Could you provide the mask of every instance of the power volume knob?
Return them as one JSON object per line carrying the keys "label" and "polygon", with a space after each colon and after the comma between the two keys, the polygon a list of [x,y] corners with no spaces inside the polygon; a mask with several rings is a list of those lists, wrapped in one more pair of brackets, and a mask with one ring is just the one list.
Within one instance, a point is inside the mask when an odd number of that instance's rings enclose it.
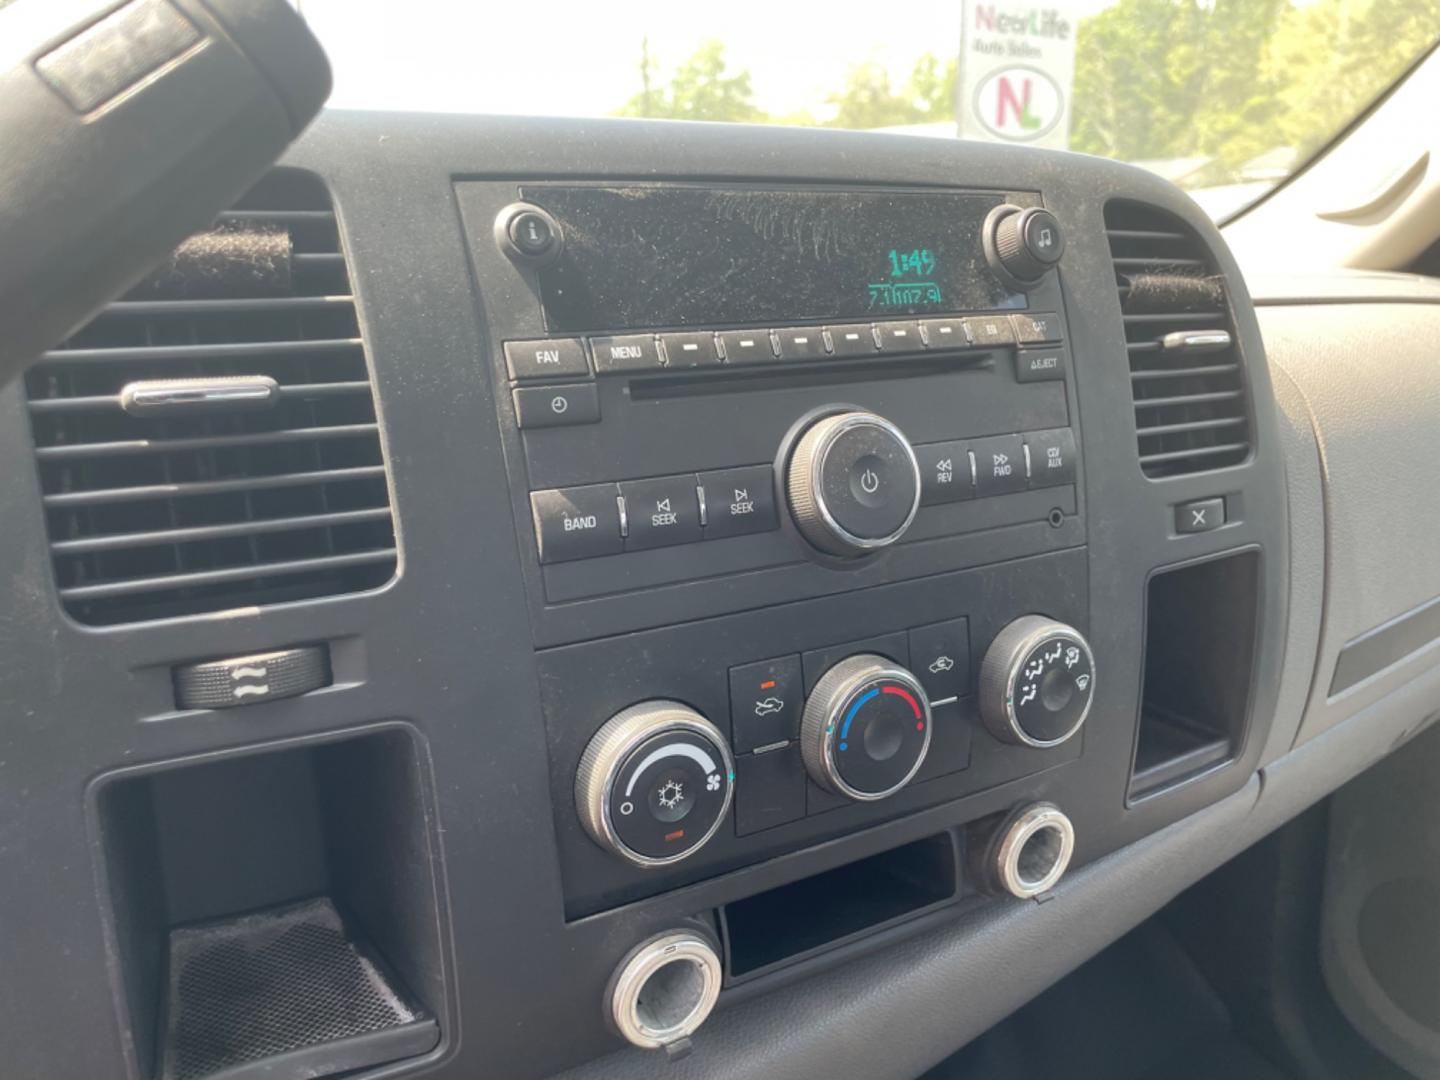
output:
{"label": "power volume knob", "polygon": [[1089,644],[1080,632],[1070,626],[1035,614],[1012,621],[992,642],[981,665],[979,676],[980,714],[991,734],[1004,741],[1043,749],[1059,745],[1080,731],[1094,699],[1095,665]]}
{"label": "power volume knob", "polygon": [[898,427],[878,415],[858,410],[848,410],[820,418],[797,441],[786,472],[788,502],[797,527],[809,542],[821,550],[834,555],[857,556],[886,547],[900,538],[914,519],[920,500],[919,465],[908,441]]}
{"label": "power volume knob", "polygon": [[582,756],[576,776],[575,797],[580,821],[595,843],[637,866],[654,867],[672,864],[694,853],[714,836],[729,809],[734,789],[734,762],[721,732],[701,714],[679,702],[659,700],[636,704],[611,717],[594,736]]}

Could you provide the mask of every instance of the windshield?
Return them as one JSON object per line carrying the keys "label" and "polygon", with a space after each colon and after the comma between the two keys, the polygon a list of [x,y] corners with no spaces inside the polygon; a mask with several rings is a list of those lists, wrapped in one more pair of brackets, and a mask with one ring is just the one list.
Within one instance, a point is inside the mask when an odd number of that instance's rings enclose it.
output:
{"label": "windshield", "polygon": [[358,4],[353,0],[295,0],[333,59],[335,107],[545,115],[650,117],[834,127],[1062,148],[1134,162],[1186,187],[1215,218],[1229,217],[1282,181],[1354,119],[1440,36],[1440,0],[1078,0],[1070,5],[1018,0],[911,0],[899,5],[733,0],[716,5],[664,1],[500,6],[471,0],[407,0],[402,4]]}

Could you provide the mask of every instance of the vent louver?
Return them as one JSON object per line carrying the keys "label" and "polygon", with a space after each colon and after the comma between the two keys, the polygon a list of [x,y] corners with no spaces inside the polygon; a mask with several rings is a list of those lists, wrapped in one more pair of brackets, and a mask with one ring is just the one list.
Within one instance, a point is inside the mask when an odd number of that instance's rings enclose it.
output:
{"label": "vent louver", "polygon": [[[54,568],[61,601],[73,618],[89,624],[113,624],[339,594],[377,587],[394,575],[397,553],[370,376],[333,209],[323,185],[311,174],[276,169],[221,218],[210,236],[255,248],[218,267],[171,268],[110,306],[27,373],[26,389]],[[168,389],[160,379],[263,388],[264,407],[134,407],[135,387]]]}
{"label": "vent louver", "polygon": [[1217,274],[1204,243],[1179,220],[1156,209],[1136,203],[1117,201],[1106,206],[1105,223],[1123,311],[1141,466],[1146,476],[1157,478],[1211,470],[1243,462],[1250,450],[1250,426],[1245,374],[1237,348],[1223,278]]}

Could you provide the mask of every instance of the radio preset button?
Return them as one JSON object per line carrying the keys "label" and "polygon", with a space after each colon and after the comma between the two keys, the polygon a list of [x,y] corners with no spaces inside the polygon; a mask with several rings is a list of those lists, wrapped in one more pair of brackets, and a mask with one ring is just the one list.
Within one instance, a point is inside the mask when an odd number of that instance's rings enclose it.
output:
{"label": "radio preset button", "polygon": [[881,351],[887,353],[903,353],[923,351],[925,347],[918,321],[890,321],[874,324],[879,339]]}
{"label": "radio preset button", "polygon": [[769,330],[763,329],[742,330],[720,331],[715,335],[723,350],[726,364],[738,365],[769,362],[776,359]]}
{"label": "radio preset button", "polygon": [[1067,428],[1028,433],[1024,437],[1029,452],[1030,468],[1030,487],[1037,488],[1074,483],[1076,476],[1076,447],[1073,431]]}
{"label": "radio preset button", "polygon": [[1028,487],[1024,453],[1024,441],[1019,434],[992,437],[971,442],[970,447],[975,459],[976,494],[982,497],[1022,491]]}
{"label": "radio preset button", "polygon": [[589,340],[598,374],[606,374],[656,370],[664,367],[655,336],[651,333],[611,337],[591,337]]}
{"label": "radio preset button", "polygon": [[627,552],[699,541],[702,537],[697,494],[697,480],[693,474],[619,483],[619,491],[624,500],[628,529],[624,544]]}
{"label": "radio preset button", "polygon": [[975,495],[971,465],[967,444],[958,440],[914,447],[920,470],[922,505],[932,505],[969,499]]}
{"label": "radio preset button", "polygon": [[1014,330],[1007,315],[1000,314],[988,316],[969,317],[963,320],[966,331],[974,345],[978,347],[994,347],[1015,344]]}
{"label": "radio preset button", "polygon": [[833,350],[833,355],[844,358],[871,355],[877,351],[873,327],[869,324],[849,324],[828,328]]}
{"label": "radio preset button", "polygon": [[768,531],[778,528],[778,512],[775,498],[772,468],[768,465],[715,471],[699,474],[698,481],[702,493],[704,513],[704,535],[706,539],[723,538]]}
{"label": "radio preset button", "polygon": [[678,369],[717,365],[722,362],[714,333],[707,332],[694,332],[665,333],[660,336],[668,369]]}
{"label": "radio preset button", "polygon": [[558,338],[522,341],[508,341],[503,344],[510,377],[517,380],[557,377],[589,376],[590,370],[583,343],[577,338]]}
{"label": "radio preset button", "polygon": [[1017,341],[1022,344],[1048,344],[1059,343],[1063,338],[1060,319],[1057,313],[1025,313],[1012,316]]}
{"label": "radio preset button", "polygon": [[920,325],[930,348],[967,348],[973,343],[966,330],[964,320],[957,318],[952,319],[935,319],[923,320]]}
{"label": "radio preset button", "polygon": [[823,328],[818,326],[780,329],[773,331],[779,348],[779,357],[783,360],[797,360],[822,358],[828,355],[824,339]]}
{"label": "radio preset button", "polygon": [[523,429],[579,425],[597,422],[600,418],[598,391],[594,382],[575,384],[520,387],[513,391],[517,423]]}
{"label": "radio preset button", "polygon": [[623,549],[616,486],[611,483],[581,487],[541,491],[530,494],[532,509],[542,563],[554,563],[620,553]]}

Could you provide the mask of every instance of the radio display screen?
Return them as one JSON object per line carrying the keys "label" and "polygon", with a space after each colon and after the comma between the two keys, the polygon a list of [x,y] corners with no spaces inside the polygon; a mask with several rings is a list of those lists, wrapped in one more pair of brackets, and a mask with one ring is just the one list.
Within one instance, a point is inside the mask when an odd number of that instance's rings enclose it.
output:
{"label": "radio display screen", "polygon": [[549,211],[560,223],[565,242],[559,259],[539,275],[547,323],[551,332],[696,326],[780,325],[801,319],[854,320],[1023,307],[1026,300],[1001,282],[986,265],[980,234],[988,212],[1005,201],[1001,194],[945,191],[791,189],[673,185],[589,186],[525,185],[522,196]]}

